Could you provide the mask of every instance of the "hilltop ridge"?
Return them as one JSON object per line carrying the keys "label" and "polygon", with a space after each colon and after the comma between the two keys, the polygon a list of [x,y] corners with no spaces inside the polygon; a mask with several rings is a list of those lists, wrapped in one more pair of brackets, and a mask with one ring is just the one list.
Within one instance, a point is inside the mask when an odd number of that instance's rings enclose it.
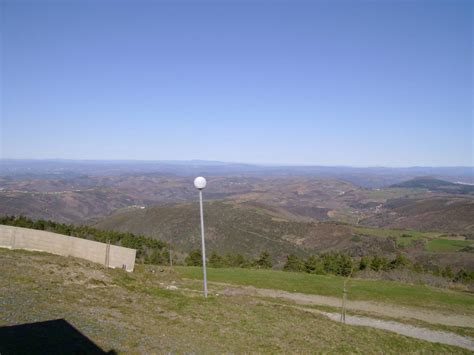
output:
{"label": "hilltop ridge", "polygon": [[431,191],[448,193],[455,194],[474,194],[474,185],[464,184],[447,181],[428,176],[424,177],[417,177],[406,181],[391,185],[390,187],[395,188],[420,188],[427,189]]}

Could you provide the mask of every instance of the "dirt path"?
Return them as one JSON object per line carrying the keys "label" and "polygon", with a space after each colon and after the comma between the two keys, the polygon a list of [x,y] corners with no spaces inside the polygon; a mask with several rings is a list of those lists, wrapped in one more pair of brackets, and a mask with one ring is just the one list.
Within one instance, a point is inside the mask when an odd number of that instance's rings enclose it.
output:
{"label": "dirt path", "polygon": [[[361,326],[365,326],[390,331],[403,335],[431,342],[457,346],[473,351],[474,351],[474,339],[468,337],[464,337],[453,333],[428,329],[391,321],[382,320],[368,317],[346,315],[346,324]],[[340,321],[340,313],[332,313],[300,307],[296,307],[299,309],[308,312],[320,314],[334,321]]]}
{"label": "dirt path", "polygon": [[[349,315],[346,315],[346,324],[358,326],[365,326],[394,332],[403,335],[431,342],[457,346],[474,352],[474,339],[449,332],[433,330],[393,321],[389,321],[375,318]],[[353,310],[364,311],[391,317],[396,318],[408,318],[420,320],[433,324],[439,324],[451,326],[474,327],[474,320],[467,316],[461,315],[450,315],[442,314],[404,307],[398,307],[390,305],[385,305],[364,301],[349,301],[347,305],[347,310]],[[252,287],[228,287],[221,294],[230,296],[237,295],[252,295],[293,301],[301,305],[321,305],[335,307],[341,307],[341,300],[337,298],[324,296],[303,294],[299,293],[292,293],[284,291],[267,289],[259,289]],[[340,313],[334,313],[317,310],[313,308],[307,308],[299,306],[290,306],[303,311],[322,315],[334,321],[340,322]],[[226,284],[220,285],[231,286]]]}
{"label": "dirt path", "polygon": [[[466,315],[457,315],[422,310],[418,308],[414,308],[382,304],[366,301],[347,301],[347,310],[363,311],[390,317],[395,318],[404,318],[421,320],[428,323],[445,325],[450,326],[469,327],[474,328],[474,318]],[[319,305],[337,307],[341,307],[341,299],[334,297],[287,292],[286,291],[267,289],[260,289],[252,287],[239,287],[237,288],[227,284],[220,284],[228,287],[222,293],[225,295],[251,295],[289,300],[304,305]]]}

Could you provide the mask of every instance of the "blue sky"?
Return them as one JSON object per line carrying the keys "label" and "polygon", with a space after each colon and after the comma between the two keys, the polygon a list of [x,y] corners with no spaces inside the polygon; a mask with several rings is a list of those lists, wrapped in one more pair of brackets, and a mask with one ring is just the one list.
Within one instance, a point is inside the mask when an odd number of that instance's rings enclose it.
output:
{"label": "blue sky", "polygon": [[1,2],[2,62],[1,158],[125,159],[174,160],[199,159],[258,163],[372,166],[440,166],[473,165],[473,6],[471,1],[216,1],[116,1],[5,1]]}

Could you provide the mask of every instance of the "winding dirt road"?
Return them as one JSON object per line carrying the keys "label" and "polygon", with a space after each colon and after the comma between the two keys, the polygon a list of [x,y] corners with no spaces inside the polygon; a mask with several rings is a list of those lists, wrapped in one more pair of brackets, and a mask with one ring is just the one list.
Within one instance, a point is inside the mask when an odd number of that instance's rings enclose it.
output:
{"label": "winding dirt road", "polygon": [[[474,328],[474,318],[464,315],[454,315],[422,310],[418,308],[413,308],[383,304],[367,301],[353,301],[349,300],[347,303],[347,310],[351,310],[368,312],[394,318],[404,318],[420,320],[428,323],[445,325],[450,326],[469,327]],[[227,284],[228,288],[224,290],[223,294],[228,295],[251,295],[289,300],[301,305],[318,305],[336,307],[341,307],[341,299],[334,297],[296,293],[270,289],[260,289],[252,287],[233,287]]]}
{"label": "winding dirt road", "polygon": [[[346,324],[376,328],[427,341],[440,343],[457,346],[469,350],[474,351],[474,339],[470,337],[464,336],[449,332],[433,330],[393,321],[389,321],[375,318],[349,315],[346,315]],[[427,311],[413,308],[395,306],[365,301],[347,301],[347,310],[363,311],[376,315],[386,316],[402,320],[403,318],[420,320],[432,324],[465,327],[474,327],[474,319],[464,315],[453,315]],[[267,289],[260,289],[252,287],[240,287],[236,288],[226,284],[220,284],[228,287],[221,293],[226,296],[245,295],[249,295],[286,300],[289,300],[301,305],[315,305],[337,307],[341,307],[341,299],[333,297],[295,293],[277,290]],[[299,306],[290,306],[304,311],[322,315],[334,321],[340,321],[340,313],[335,313],[325,312],[311,308],[307,308]]]}

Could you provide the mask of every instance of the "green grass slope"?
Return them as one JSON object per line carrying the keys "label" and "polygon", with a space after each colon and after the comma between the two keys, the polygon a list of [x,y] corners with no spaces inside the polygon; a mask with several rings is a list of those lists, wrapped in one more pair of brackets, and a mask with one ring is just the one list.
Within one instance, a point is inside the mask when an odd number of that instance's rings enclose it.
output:
{"label": "green grass slope", "polygon": [[[389,281],[354,279],[350,283],[350,299],[355,300],[380,302],[403,306],[417,307],[446,312],[474,315],[474,295],[465,293],[418,285],[411,285]],[[270,270],[232,269],[214,269],[208,268],[208,281],[221,282],[239,285],[301,293],[328,296],[341,297],[345,278],[332,275],[318,275]],[[176,267],[182,277],[193,279],[202,279],[202,268],[194,267]]]}
{"label": "green grass slope", "polygon": [[464,240],[442,239],[434,239],[436,240],[431,240],[427,243],[426,247],[428,251],[435,252],[456,252],[462,250],[467,247],[474,244],[470,241]]}

